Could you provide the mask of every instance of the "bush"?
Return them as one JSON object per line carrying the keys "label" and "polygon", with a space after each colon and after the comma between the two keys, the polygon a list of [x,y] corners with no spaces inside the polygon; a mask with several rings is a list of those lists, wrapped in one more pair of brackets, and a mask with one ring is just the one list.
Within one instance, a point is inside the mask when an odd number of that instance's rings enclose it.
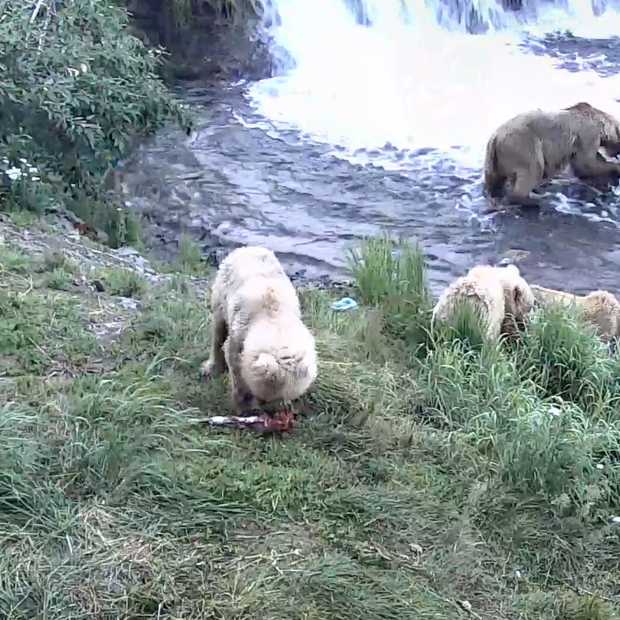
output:
{"label": "bush", "polygon": [[137,39],[129,34],[127,11],[113,3],[102,0],[70,0],[35,3],[17,0],[0,3],[0,69],[2,73],[2,88],[0,92],[0,206],[39,209],[51,203],[80,202],[87,198],[103,199],[101,176],[127,152],[133,137],[151,132],[167,121],[175,119],[188,127],[188,122],[181,108],[169,94],[156,75],[160,52],[148,49]]}

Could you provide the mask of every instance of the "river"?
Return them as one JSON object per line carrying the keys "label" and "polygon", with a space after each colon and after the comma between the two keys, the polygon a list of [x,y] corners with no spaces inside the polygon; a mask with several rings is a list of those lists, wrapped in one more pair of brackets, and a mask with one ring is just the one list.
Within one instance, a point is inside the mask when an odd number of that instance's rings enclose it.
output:
{"label": "river", "polygon": [[170,127],[141,145],[122,166],[125,201],[148,219],[157,245],[171,247],[183,232],[198,240],[206,251],[224,250],[242,244],[261,244],[275,250],[293,277],[313,280],[346,278],[346,254],[365,236],[386,232],[421,243],[427,256],[431,286],[436,291],[476,263],[517,262],[527,281],[581,293],[600,287],[620,293],[620,189],[604,194],[566,176],[547,185],[542,207],[489,214],[482,196],[481,171],[486,140],[493,130],[512,115],[534,108],[558,109],[584,100],[620,117],[620,38],[620,6],[601,0],[523,0],[521,11],[508,10],[492,0],[266,0],[264,27],[271,38],[276,75],[263,80],[231,82],[217,87],[196,82],[180,85],[179,94],[197,115],[197,130],[189,137]]}

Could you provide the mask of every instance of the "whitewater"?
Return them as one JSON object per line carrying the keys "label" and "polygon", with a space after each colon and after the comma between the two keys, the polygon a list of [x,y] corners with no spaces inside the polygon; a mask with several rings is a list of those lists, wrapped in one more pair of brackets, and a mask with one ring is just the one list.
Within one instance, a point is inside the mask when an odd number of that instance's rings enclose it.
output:
{"label": "whitewater", "polygon": [[[256,110],[279,129],[295,129],[307,138],[335,146],[334,155],[391,168],[406,166],[407,159],[395,153],[431,148],[470,167],[479,167],[483,160],[485,143],[493,129],[512,116],[532,108],[559,109],[584,100],[620,117],[620,105],[615,99],[620,90],[620,75],[604,78],[586,67],[575,73],[558,67],[558,58],[534,54],[522,45],[527,39],[558,31],[592,39],[608,37],[620,32],[620,14],[617,5],[583,0],[532,3],[519,12],[508,11],[493,0],[471,0],[459,17],[454,17],[455,0],[269,0],[265,11],[274,55],[282,59],[278,75],[251,85],[248,95]],[[487,32],[471,34],[468,30],[467,16],[473,15]]]}

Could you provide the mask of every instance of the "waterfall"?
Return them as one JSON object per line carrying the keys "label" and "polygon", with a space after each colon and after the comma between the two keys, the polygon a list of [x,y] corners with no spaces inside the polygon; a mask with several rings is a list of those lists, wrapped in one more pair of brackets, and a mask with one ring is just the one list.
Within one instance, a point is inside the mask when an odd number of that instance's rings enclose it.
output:
{"label": "waterfall", "polygon": [[[348,157],[361,150],[381,149],[388,143],[399,151],[432,148],[448,151],[475,167],[480,164],[484,143],[496,126],[514,114],[536,107],[559,108],[584,100],[620,116],[614,94],[620,94],[620,77],[604,78],[591,71],[570,72],[557,67],[557,60],[548,55],[535,55],[523,47],[524,37],[562,30],[593,38],[620,33],[619,0],[264,0],[265,27],[272,39],[277,75],[253,85],[248,93],[258,112],[277,125],[295,129],[315,140],[344,147]],[[374,163],[385,165],[381,155],[374,155]]]}

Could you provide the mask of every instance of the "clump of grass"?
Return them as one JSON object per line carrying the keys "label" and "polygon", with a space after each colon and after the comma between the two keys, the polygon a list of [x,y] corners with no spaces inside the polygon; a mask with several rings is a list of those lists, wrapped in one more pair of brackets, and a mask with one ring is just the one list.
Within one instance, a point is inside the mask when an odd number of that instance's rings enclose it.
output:
{"label": "clump of grass", "polygon": [[601,401],[609,397],[608,390],[612,381],[612,362],[605,346],[596,335],[593,327],[585,322],[576,309],[559,305],[550,305],[536,313],[529,322],[518,349],[517,356],[521,373],[537,384],[545,396],[559,396],[566,400],[577,403],[587,409],[601,407]]}
{"label": "clump of grass", "polygon": [[361,308],[348,312],[335,312],[329,307],[335,296],[319,289],[301,292],[302,307],[305,321],[315,335],[319,361],[318,379],[310,392],[304,400],[304,408],[316,414],[328,415],[334,420],[358,425],[375,416],[404,414],[411,408],[416,389],[416,385],[405,364],[407,358],[404,347],[397,349],[384,332],[383,315],[375,308]]}
{"label": "clump of grass", "polygon": [[424,254],[419,246],[404,242],[398,247],[385,235],[380,238],[368,239],[363,243],[359,252],[350,253],[349,262],[359,296],[363,303],[379,307],[383,313],[386,328],[391,335],[405,340],[414,350],[428,343],[431,311],[432,311],[431,298],[426,279]]}
{"label": "clump of grass", "polygon": [[171,354],[182,353],[184,357],[193,351],[205,357],[210,336],[208,332],[209,320],[206,303],[196,295],[192,289],[172,289],[168,287],[164,287],[147,298],[143,313],[135,320],[135,330],[130,336],[142,349],[147,341],[153,342],[158,348]]}
{"label": "clump of grass", "polygon": [[435,322],[433,325],[433,336],[434,346],[438,347],[445,343],[455,340],[459,340],[468,347],[475,349],[480,349],[487,340],[486,333],[487,325],[485,319],[481,314],[478,308],[469,303],[465,300],[459,300],[455,305],[454,309],[449,322]]}
{"label": "clump of grass", "polygon": [[176,261],[178,270],[183,273],[193,275],[205,275],[208,271],[208,267],[205,263],[201,248],[190,236],[184,234],[179,238],[178,255]]}
{"label": "clump of grass", "polygon": [[620,447],[620,429],[590,420],[584,411],[572,404],[531,399],[528,405],[514,412],[503,422],[494,442],[497,453],[500,474],[517,490],[535,495],[539,494],[562,513],[581,511],[580,517],[588,521],[596,507],[609,505],[620,481],[620,477],[615,467],[608,465]]}
{"label": "clump of grass", "polygon": [[555,594],[536,592],[523,595],[519,597],[518,606],[524,620],[538,620],[542,618],[550,620],[614,620],[618,617],[611,605],[598,596],[589,594],[579,594],[568,591]]}
{"label": "clump of grass", "polygon": [[11,247],[0,245],[0,271],[4,270],[20,274],[26,273],[30,271],[32,266],[32,258],[24,253]]}
{"label": "clump of grass", "polygon": [[34,226],[38,218],[37,214],[32,211],[27,210],[23,209],[15,209],[8,211],[8,215],[14,225],[20,228],[29,228]]}
{"label": "clump of grass", "polygon": [[107,292],[112,295],[132,298],[138,298],[142,297],[146,290],[147,286],[146,281],[143,276],[134,271],[127,269],[118,268],[116,269],[110,269],[102,270],[98,275],[99,279],[103,282]]}
{"label": "clump of grass", "polygon": [[57,268],[48,273],[47,273],[43,279],[43,284],[48,288],[55,290],[69,291],[73,285],[73,276],[63,268]]}
{"label": "clump of grass", "polygon": [[[344,422],[349,421],[359,424],[371,417],[389,415],[395,416],[409,414],[413,407],[413,400],[416,393],[416,385],[412,377],[402,374],[400,368],[392,364],[378,365],[352,361],[340,361],[329,358],[329,354],[323,353],[317,381],[304,400],[307,408],[313,415],[326,414],[335,422]],[[320,342],[318,351],[326,351]]]}
{"label": "clump of grass", "polygon": [[385,237],[367,239],[362,243],[359,254],[355,251],[349,254],[350,264],[357,288],[364,303],[375,305],[394,297],[402,297],[419,305],[427,304],[429,297],[426,280],[424,256],[420,247],[403,242],[399,249],[389,237]]}
{"label": "clump of grass", "polygon": [[42,256],[42,269],[45,271],[53,271],[59,269],[61,269],[69,273],[76,273],[77,269],[76,264],[60,251],[51,249],[47,249]]}
{"label": "clump of grass", "polygon": [[358,358],[378,363],[386,362],[393,359],[395,342],[385,334],[385,323],[382,311],[377,308],[359,308],[349,312],[335,312],[330,307],[335,295],[319,290],[300,291],[300,298],[305,320],[311,329],[322,334],[330,334],[323,345],[328,355],[336,360],[344,360],[348,358]]}
{"label": "clump of grass", "polygon": [[480,425],[487,430],[490,422],[495,427],[494,421],[498,416],[507,415],[528,392],[529,386],[521,384],[514,363],[505,353],[497,343],[486,343],[479,349],[470,348],[469,343],[456,339],[444,341],[417,364],[417,375],[422,396],[421,409],[433,419],[450,428],[459,428],[470,429]]}
{"label": "clump of grass", "polygon": [[7,376],[41,372],[58,364],[60,358],[70,359],[78,364],[82,363],[87,353],[91,353],[95,350],[92,335],[80,326],[80,313],[78,305],[75,300],[68,300],[59,295],[53,295],[36,291],[26,295],[0,292],[0,363],[6,366],[1,373]]}

